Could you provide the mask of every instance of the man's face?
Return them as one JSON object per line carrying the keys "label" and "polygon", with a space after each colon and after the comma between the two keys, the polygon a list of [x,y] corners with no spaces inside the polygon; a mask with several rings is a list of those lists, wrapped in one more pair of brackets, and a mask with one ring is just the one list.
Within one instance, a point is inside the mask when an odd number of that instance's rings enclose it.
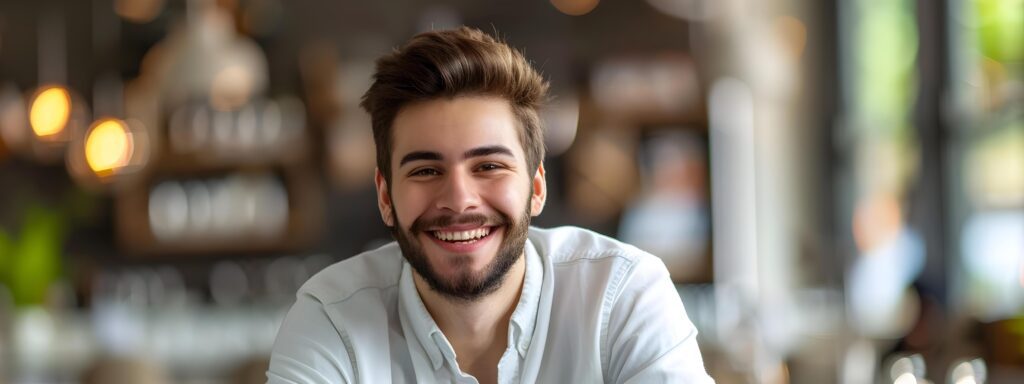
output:
{"label": "man's face", "polygon": [[546,195],[543,167],[532,174],[528,168],[511,107],[506,100],[489,97],[457,97],[415,103],[400,109],[392,125],[392,164],[390,186],[379,170],[376,176],[379,206],[385,223],[391,227],[406,259],[433,290],[446,296],[472,301],[497,289],[513,264],[522,256],[530,218],[541,212]]}

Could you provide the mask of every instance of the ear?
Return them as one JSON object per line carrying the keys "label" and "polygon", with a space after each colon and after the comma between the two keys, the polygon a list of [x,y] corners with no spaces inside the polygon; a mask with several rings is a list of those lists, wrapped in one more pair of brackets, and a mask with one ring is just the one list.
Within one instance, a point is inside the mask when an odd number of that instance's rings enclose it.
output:
{"label": "ear", "polygon": [[547,195],[545,172],[544,166],[541,162],[532,180],[532,187],[531,189],[532,193],[530,201],[531,206],[530,209],[531,216],[537,217],[543,210]]}
{"label": "ear", "polygon": [[393,219],[393,207],[388,188],[387,182],[379,169],[375,169],[375,182],[377,193],[378,207],[383,221],[386,226],[390,227],[394,226]]}

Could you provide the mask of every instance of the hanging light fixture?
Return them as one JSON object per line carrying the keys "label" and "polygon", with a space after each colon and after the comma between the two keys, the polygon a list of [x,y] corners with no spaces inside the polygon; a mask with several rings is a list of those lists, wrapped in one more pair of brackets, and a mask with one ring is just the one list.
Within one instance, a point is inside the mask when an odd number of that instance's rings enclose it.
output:
{"label": "hanging light fixture", "polygon": [[82,186],[98,190],[109,190],[129,182],[133,179],[131,175],[137,173],[147,165],[151,156],[149,137],[145,128],[139,121],[132,119],[125,120],[111,117],[105,117],[96,120],[88,129],[79,131],[71,140],[66,159],[66,164],[69,174]]}
{"label": "hanging light fixture", "polygon": [[42,140],[52,140],[59,139],[67,126],[71,116],[72,103],[70,94],[67,89],[60,86],[43,86],[32,99],[29,116],[31,128],[36,137]]}
{"label": "hanging light fixture", "polygon": [[107,119],[99,120],[90,127],[85,136],[84,147],[84,153],[87,165],[96,174],[100,176],[112,174],[127,165],[133,151],[132,138],[125,123],[118,119],[109,118]]}
{"label": "hanging light fixture", "polygon": [[65,154],[69,141],[82,130],[88,120],[87,111],[84,101],[72,90],[62,85],[54,84],[48,84],[40,87],[27,98],[27,102],[25,106],[28,125],[26,134],[28,138],[27,153],[34,159],[43,163],[51,163],[58,162]]}

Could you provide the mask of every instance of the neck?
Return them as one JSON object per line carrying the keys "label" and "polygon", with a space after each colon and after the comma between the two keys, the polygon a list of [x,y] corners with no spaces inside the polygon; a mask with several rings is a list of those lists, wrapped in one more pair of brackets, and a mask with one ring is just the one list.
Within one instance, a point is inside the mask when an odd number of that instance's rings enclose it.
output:
{"label": "neck", "polygon": [[505,276],[497,290],[474,301],[464,301],[443,296],[430,289],[427,282],[414,272],[414,282],[418,292],[426,308],[454,349],[459,369],[473,376],[483,384],[497,382],[498,371],[497,366],[508,345],[508,331],[510,319],[520,296],[525,276],[525,254],[520,256]]}
{"label": "neck", "polygon": [[519,299],[525,276],[525,255],[521,255],[505,276],[497,290],[474,301],[466,301],[445,297],[430,289],[427,283],[419,275],[414,273],[414,282],[418,292],[426,308],[454,349],[459,370],[474,376],[481,383],[496,383],[498,372],[497,366],[508,345],[508,329],[511,316]]}

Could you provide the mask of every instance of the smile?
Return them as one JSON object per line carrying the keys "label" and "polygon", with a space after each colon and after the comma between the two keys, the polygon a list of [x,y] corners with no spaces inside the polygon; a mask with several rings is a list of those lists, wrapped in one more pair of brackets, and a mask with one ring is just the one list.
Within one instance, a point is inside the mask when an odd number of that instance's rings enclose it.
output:
{"label": "smile", "polygon": [[491,227],[483,227],[475,229],[462,231],[442,231],[444,230],[432,231],[431,233],[435,238],[446,242],[463,243],[467,244],[472,243],[489,235],[491,231]]}

